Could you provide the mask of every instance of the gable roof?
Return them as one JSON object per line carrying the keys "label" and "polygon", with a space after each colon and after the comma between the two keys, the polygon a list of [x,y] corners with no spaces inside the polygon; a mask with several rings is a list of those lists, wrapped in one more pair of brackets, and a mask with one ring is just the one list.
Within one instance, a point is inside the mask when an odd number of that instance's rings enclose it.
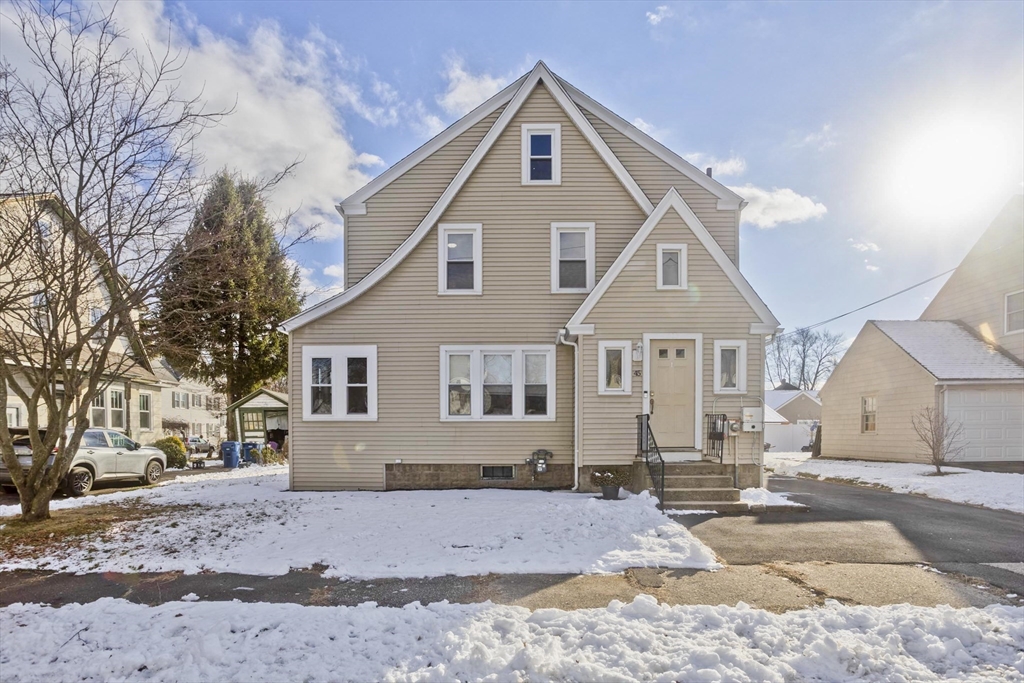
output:
{"label": "gable roof", "polygon": [[765,405],[763,412],[763,422],[766,424],[788,424],[789,420],[777,412],[774,408],[769,405]]}
{"label": "gable roof", "polygon": [[1024,380],[1024,365],[1003,354],[998,348],[977,337],[965,327],[953,321],[869,321],[937,379],[946,381],[965,380]]}
{"label": "gable roof", "polygon": [[764,332],[774,332],[779,326],[779,322],[753,289],[721,247],[675,189],[671,187],[611,266],[570,319],[565,327],[574,328],[581,325],[612,284],[670,209],[676,211],[757,315],[763,325],[772,328]]}
{"label": "gable roof", "polygon": [[556,101],[606,164],[645,214],[650,215],[654,207],[636,182],[554,77],[543,62],[538,62],[532,71],[525,77],[516,93],[451,182],[413,232],[392,254],[352,287],[317,304],[284,322],[280,328],[288,333],[326,315],[356,299],[380,281],[408,256],[436,224],[472,174],[535,88],[543,83]]}
{"label": "gable roof", "polygon": [[780,409],[801,395],[805,395],[819,405],[821,405],[821,401],[818,397],[818,392],[810,390],[765,390],[764,400],[767,405],[775,410]]}
{"label": "gable roof", "polygon": [[228,406],[226,410],[230,411],[248,402],[259,395],[264,394],[280,402],[285,406],[289,406],[288,396],[281,393],[272,391],[264,387],[262,387],[233,403]]}

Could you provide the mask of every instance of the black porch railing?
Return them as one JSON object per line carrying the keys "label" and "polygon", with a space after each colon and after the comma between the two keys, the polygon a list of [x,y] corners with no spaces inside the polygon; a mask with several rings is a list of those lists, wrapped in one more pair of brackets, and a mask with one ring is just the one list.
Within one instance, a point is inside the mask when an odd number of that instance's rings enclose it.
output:
{"label": "black porch railing", "polygon": [[706,458],[716,460],[720,463],[723,461],[724,443],[728,426],[727,414],[706,414],[706,426],[705,430],[706,438]]}
{"label": "black porch railing", "polygon": [[665,463],[649,425],[649,414],[637,415],[637,458],[643,458],[647,466],[653,485],[658,497],[658,508],[662,509],[664,499],[665,477]]}

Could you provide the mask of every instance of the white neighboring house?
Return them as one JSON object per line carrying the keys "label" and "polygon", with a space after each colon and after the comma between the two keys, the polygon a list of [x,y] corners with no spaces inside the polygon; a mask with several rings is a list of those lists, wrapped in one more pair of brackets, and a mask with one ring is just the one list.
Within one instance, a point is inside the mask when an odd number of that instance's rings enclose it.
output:
{"label": "white neighboring house", "polygon": [[162,427],[164,434],[184,437],[193,436],[200,436],[216,444],[227,437],[226,417],[227,400],[208,385],[184,378],[165,360],[161,358],[155,364],[156,374],[160,377],[162,386],[161,390],[163,411]]}

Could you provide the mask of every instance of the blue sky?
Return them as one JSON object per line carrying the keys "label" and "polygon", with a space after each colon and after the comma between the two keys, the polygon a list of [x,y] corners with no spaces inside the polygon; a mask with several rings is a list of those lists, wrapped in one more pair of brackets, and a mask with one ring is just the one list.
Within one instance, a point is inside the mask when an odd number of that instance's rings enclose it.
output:
{"label": "blue sky", "polygon": [[[249,173],[268,174],[295,158],[305,159],[293,179],[281,185],[277,208],[300,208],[299,220],[323,222],[320,240],[295,252],[307,283],[322,296],[337,285],[343,256],[339,221],[330,207],[542,58],[558,74],[701,166],[712,165],[718,178],[752,200],[741,233],[741,269],[788,330],[832,317],[953,267],[1010,196],[1024,189],[1024,4],[1018,2],[910,3],[428,3],[204,2],[122,4],[118,11],[131,40],[171,40],[190,51],[185,84],[202,88],[213,106],[236,105],[236,113],[203,141],[209,167],[229,165]],[[914,318],[942,280],[831,325],[852,337],[867,318]]]}

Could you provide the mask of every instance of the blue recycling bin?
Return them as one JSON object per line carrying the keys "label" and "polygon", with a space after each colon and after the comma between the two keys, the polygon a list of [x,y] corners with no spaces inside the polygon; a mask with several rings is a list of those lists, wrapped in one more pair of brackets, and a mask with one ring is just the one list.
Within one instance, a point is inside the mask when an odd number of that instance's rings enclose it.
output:
{"label": "blue recycling bin", "polygon": [[243,452],[243,458],[246,462],[253,463],[257,462],[256,452],[257,453],[259,449],[258,444],[251,442],[246,442],[242,444]]}
{"label": "blue recycling bin", "polygon": [[221,445],[224,467],[229,469],[238,467],[240,459],[240,443],[236,441],[224,441]]}

